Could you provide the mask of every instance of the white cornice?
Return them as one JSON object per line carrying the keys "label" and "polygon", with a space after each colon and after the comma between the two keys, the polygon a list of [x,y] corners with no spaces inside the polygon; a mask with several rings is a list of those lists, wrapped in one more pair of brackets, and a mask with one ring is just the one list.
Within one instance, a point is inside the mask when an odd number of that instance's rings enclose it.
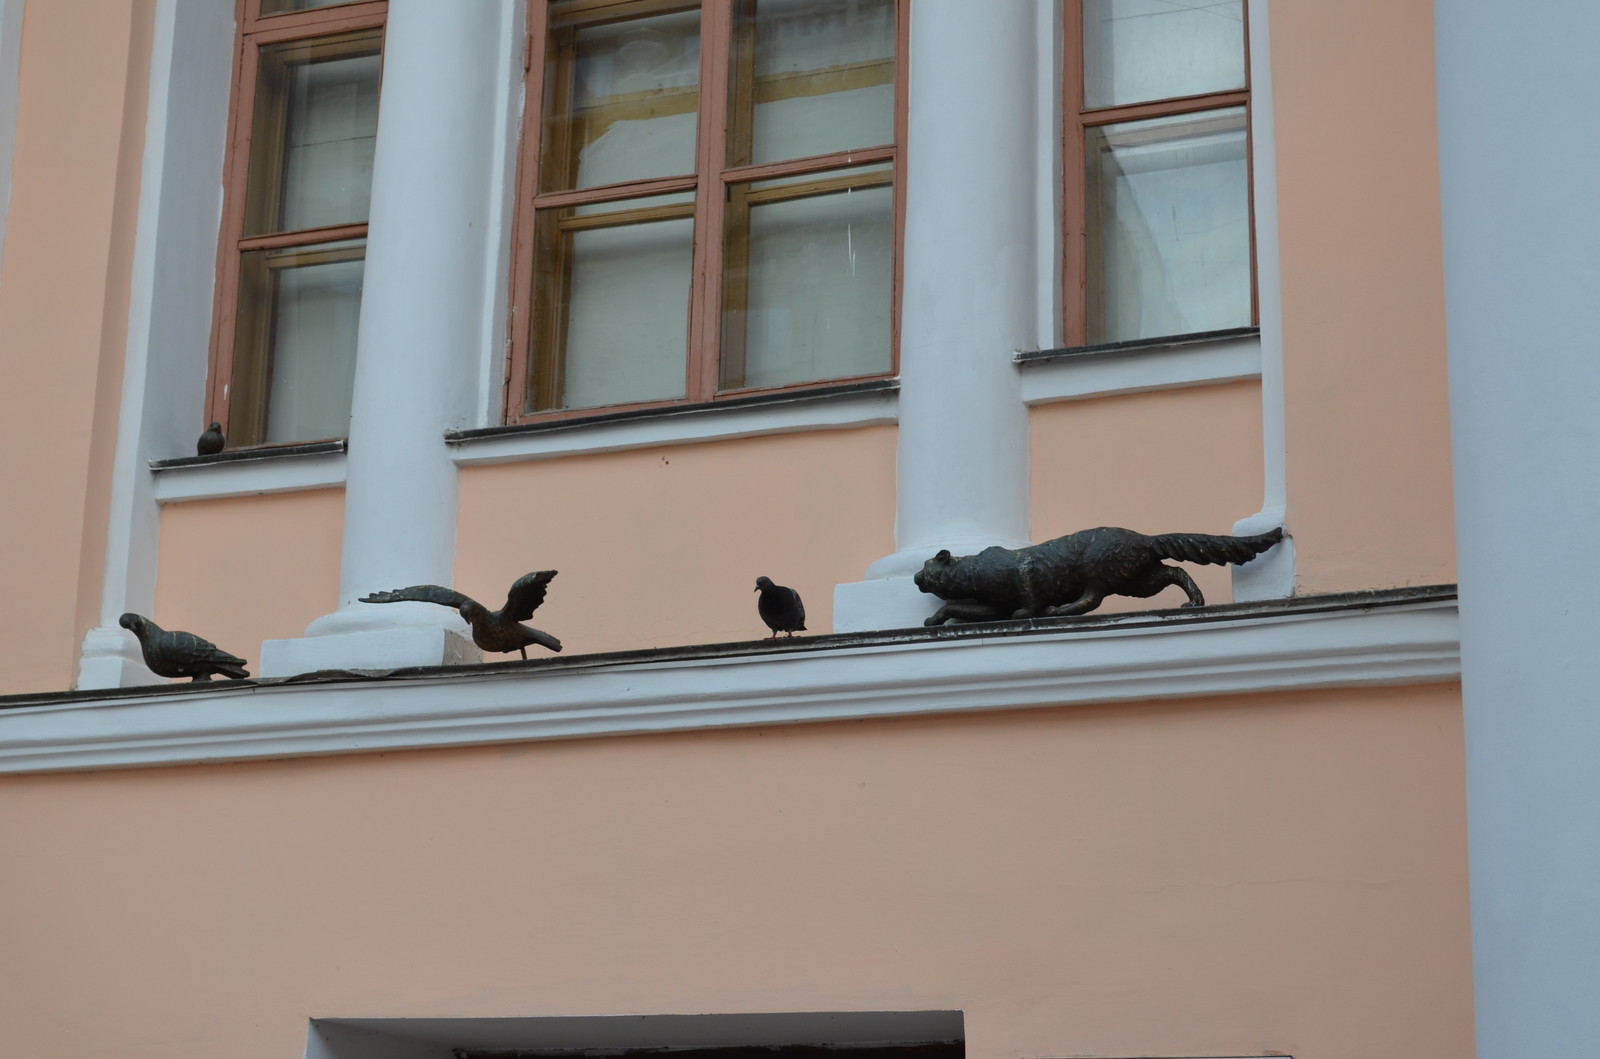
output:
{"label": "white cornice", "polygon": [[1459,678],[1457,614],[1453,598],[1378,606],[1215,615],[1137,615],[1093,623],[950,637],[910,630],[865,639],[706,648],[659,660],[599,656],[398,677],[216,687],[214,691],[143,692],[0,709],[0,773],[131,767],[949,713],[1321,688],[1442,682]]}

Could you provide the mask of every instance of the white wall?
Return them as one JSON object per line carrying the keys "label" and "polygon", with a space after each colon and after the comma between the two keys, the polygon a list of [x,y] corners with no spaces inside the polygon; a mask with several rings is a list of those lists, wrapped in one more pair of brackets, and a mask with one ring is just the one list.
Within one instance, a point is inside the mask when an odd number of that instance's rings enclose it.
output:
{"label": "white wall", "polygon": [[1591,1054],[1600,1035],[1600,697],[1591,661],[1600,629],[1600,568],[1592,554],[1600,517],[1600,386],[1600,128],[1593,113],[1600,96],[1600,7],[1591,0],[1551,0],[1531,6],[1440,0],[1435,4],[1446,276],[1459,563],[1479,1059]]}

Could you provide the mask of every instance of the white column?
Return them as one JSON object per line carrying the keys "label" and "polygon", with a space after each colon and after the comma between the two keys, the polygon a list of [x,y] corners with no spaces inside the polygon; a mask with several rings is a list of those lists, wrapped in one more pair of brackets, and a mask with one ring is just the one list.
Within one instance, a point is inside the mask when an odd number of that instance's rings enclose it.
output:
{"label": "white column", "polygon": [[1029,426],[1012,353],[1037,346],[1035,260],[1040,226],[1055,220],[1036,216],[1038,52],[1041,0],[986,0],[980,13],[963,0],[920,0],[911,7],[908,118],[904,187],[906,206],[901,317],[896,552],[870,566],[866,581],[836,588],[835,631],[917,625],[939,602],[917,591],[909,576],[942,547],[963,555],[997,543],[1011,548],[1027,543],[1029,532]]}
{"label": "white column", "polygon": [[1600,514],[1600,358],[1596,354],[1596,291],[1600,289],[1600,205],[1594,191],[1600,153],[1592,109],[1599,94],[1600,5],[1584,0],[1508,5],[1435,0],[1434,15],[1457,543],[1477,1055],[1482,1059],[1594,1054],[1600,1030],[1600,705],[1593,659],[1600,620],[1600,571],[1592,552]]}
{"label": "white column", "polygon": [[485,238],[497,238],[493,198],[506,5],[502,2],[440,3],[435,0],[390,0],[347,473],[339,610],[312,621],[305,638],[263,643],[261,675],[279,676],[325,668],[374,668],[464,662],[480,657],[453,610],[426,604],[360,604],[363,594],[419,583],[452,583],[459,481],[441,434],[470,418],[483,332],[483,298],[488,269]]}

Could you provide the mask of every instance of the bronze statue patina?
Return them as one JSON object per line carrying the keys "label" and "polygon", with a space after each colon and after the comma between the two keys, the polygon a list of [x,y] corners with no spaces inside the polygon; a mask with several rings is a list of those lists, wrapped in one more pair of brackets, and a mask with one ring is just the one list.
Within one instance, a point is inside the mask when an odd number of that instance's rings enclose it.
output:
{"label": "bronze statue patina", "polygon": [[944,549],[927,562],[913,580],[920,589],[947,601],[925,624],[932,626],[951,621],[987,621],[1082,614],[1097,608],[1108,594],[1148,598],[1169,585],[1178,585],[1189,597],[1184,607],[1204,606],[1204,597],[1186,570],[1160,562],[1165,558],[1207,564],[1244,563],[1277,544],[1284,536],[1281,528],[1249,537],[1180,533],[1150,536],[1114,526],[1084,530],[1023,549],[987,548],[975,556],[954,557]]}
{"label": "bronze statue patina", "polygon": [[139,642],[145,663],[152,672],[163,677],[190,677],[193,682],[209,681],[216,672],[233,679],[247,679],[246,660],[222,650],[209,641],[189,632],[164,630],[149,619],[130,611],[120,616],[119,624],[133,633]]}
{"label": "bronze statue patina", "polygon": [[529,618],[545,599],[549,582],[556,576],[557,570],[547,570],[526,574],[511,585],[504,608],[492,612],[478,602],[455,590],[436,585],[419,585],[395,590],[373,593],[359,600],[368,603],[385,603],[409,601],[425,602],[456,608],[471,627],[475,644],[483,651],[505,653],[517,650],[527,660],[526,646],[537,644],[555,652],[562,651],[562,643],[549,633],[519,623]]}

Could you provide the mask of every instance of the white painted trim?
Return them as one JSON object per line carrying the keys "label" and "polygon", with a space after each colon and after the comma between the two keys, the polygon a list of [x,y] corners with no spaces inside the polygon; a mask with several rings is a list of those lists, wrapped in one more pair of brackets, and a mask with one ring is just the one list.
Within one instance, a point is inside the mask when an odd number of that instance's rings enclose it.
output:
{"label": "white painted trim", "polygon": [[1151,623],[1149,616],[1132,616],[1089,628],[930,640],[916,637],[865,644],[657,661],[572,660],[566,664],[388,680],[227,687],[207,694],[177,693],[10,708],[0,712],[0,773],[117,768],[559,739],[1237,694],[1295,689],[1429,683],[1456,680],[1460,671],[1456,606],[1452,600],[1199,621],[1184,615]]}
{"label": "white painted trim", "polygon": [[344,487],[346,472],[346,455],[342,451],[163,468],[155,471],[154,497],[160,504]]}
{"label": "white painted trim", "polygon": [[627,420],[584,424],[527,433],[516,433],[453,441],[453,458],[459,466],[504,463],[807,431],[843,429],[895,423],[898,396],[891,390],[788,402],[663,414]]}
{"label": "white painted trim", "polygon": [[12,159],[14,155],[20,68],[20,47],[22,32],[24,0],[0,0],[0,261],[2,263],[11,189]]}
{"label": "white painted trim", "polygon": [[1145,348],[1123,352],[1112,351],[1019,362],[1023,400],[1030,406],[1055,402],[1259,379],[1261,370],[1260,343],[1254,335],[1239,338],[1167,347]]}

